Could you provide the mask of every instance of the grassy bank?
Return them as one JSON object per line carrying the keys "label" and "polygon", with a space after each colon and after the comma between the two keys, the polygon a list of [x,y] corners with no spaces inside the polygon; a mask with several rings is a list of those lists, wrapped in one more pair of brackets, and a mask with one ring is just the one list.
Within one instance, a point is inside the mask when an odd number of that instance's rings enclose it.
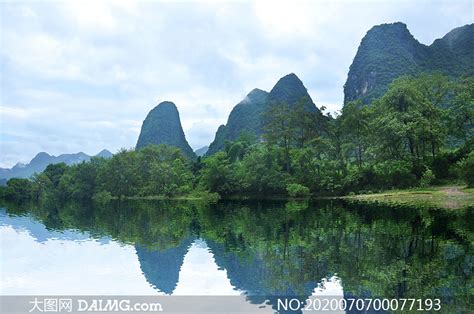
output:
{"label": "grassy bank", "polygon": [[406,204],[420,206],[431,206],[452,209],[456,209],[474,205],[474,188],[467,188],[464,186],[440,186],[438,187],[433,187],[404,190],[392,190],[381,193],[373,194],[355,195],[341,197],[345,199],[364,202],[374,202],[396,204]]}

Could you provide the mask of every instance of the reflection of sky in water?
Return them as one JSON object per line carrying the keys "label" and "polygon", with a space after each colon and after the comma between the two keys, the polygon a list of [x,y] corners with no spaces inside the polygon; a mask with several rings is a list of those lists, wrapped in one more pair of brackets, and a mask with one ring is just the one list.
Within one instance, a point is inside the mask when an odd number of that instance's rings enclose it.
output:
{"label": "reflection of sky in water", "polygon": [[[71,230],[62,232],[49,230],[42,224],[26,216],[7,216],[3,209],[0,213],[1,265],[1,281],[0,288],[1,294],[99,294],[118,295],[132,294],[136,295],[163,294],[155,289],[147,280],[142,272],[143,266],[137,257],[137,249],[131,245],[124,245],[108,238],[93,239],[87,233]],[[227,270],[217,265],[214,255],[204,240],[195,238],[184,252],[184,259],[180,266],[178,279],[172,294],[177,295],[238,295],[243,293],[234,287],[228,277]],[[329,294],[334,295],[342,295],[342,288],[339,281],[333,278],[325,283],[325,289],[315,288],[313,295]],[[151,267],[156,266],[152,259]],[[156,269],[162,269],[157,265]]]}
{"label": "reflection of sky in water", "polygon": [[189,250],[186,254],[179,275],[179,281],[173,295],[237,295],[241,294],[240,292],[235,290],[232,286],[227,276],[227,271],[224,269],[219,269],[212,254],[209,250],[206,243],[198,238],[191,246]]}
{"label": "reflection of sky in water", "polygon": [[[25,231],[34,238],[34,240],[41,243],[51,239],[68,240],[80,241],[83,240],[92,240],[89,233],[76,230],[62,230],[60,231],[47,229],[43,224],[33,219],[28,215],[20,216],[8,216],[4,208],[0,208],[0,226],[9,226],[18,231]],[[101,237],[94,239],[101,244],[107,244],[111,238],[105,237]]]}
{"label": "reflection of sky in water", "polygon": [[112,241],[104,246],[92,239],[78,241],[58,239],[49,239],[39,243],[26,231],[16,230],[12,227],[3,225],[0,229],[1,247],[2,254],[1,263],[1,283],[0,290],[2,294],[110,294],[156,294],[155,290],[149,286],[140,271],[140,266],[133,247]]}

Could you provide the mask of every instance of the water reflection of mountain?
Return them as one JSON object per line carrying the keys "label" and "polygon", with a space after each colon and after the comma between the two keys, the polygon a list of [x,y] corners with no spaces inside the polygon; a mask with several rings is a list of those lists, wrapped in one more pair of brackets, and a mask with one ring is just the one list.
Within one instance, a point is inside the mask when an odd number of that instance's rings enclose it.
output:
{"label": "water reflection of mountain", "polygon": [[172,294],[179,280],[179,273],[183,263],[186,254],[194,239],[192,238],[185,238],[178,246],[171,248],[160,250],[153,250],[137,245],[135,247],[141,269],[147,281],[155,288],[167,294]]}
{"label": "water reflection of mountain", "polygon": [[[277,300],[278,297],[298,298],[302,301],[306,300],[312,293],[318,282],[314,280],[309,280],[298,282],[293,281],[285,275],[284,264],[282,260],[269,264],[262,255],[255,251],[249,252],[244,256],[238,254],[230,251],[226,251],[224,245],[208,240],[206,242],[214,256],[217,265],[226,270],[231,284],[238,290],[245,291],[247,298],[251,303],[260,304],[266,301],[276,308]],[[274,269],[281,269],[278,285],[273,285],[275,276]]]}
{"label": "water reflection of mountain", "polygon": [[474,213],[472,208],[455,211],[437,209],[355,205],[330,202],[317,204],[273,204],[224,202],[216,205],[185,203],[124,203],[103,208],[65,207],[58,209],[35,209],[31,215],[39,222],[31,222],[30,218],[20,218],[15,222],[10,222],[5,212],[0,212],[2,220],[14,228],[27,230],[42,242],[58,232],[65,236],[73,228],[93,235],[107,235],[115,240],[135,246],[142,272],[149,283],[165,293],[172,294],[177,286],[188,249],[195,239],[201,238],[205,241],[218,267],[225,269],[231,286],[245,293],[251,303],[261,303],[266,296],[274,306],[273,295],[296,295],[301,300],[310,295],[321,279],[337,275],[341,280],[345,297],[364,296],[391,298],[421,297],[426,298],[441,297],[452,312],[469,312],[470,292],[474,285],[472,273],[472,248]]}

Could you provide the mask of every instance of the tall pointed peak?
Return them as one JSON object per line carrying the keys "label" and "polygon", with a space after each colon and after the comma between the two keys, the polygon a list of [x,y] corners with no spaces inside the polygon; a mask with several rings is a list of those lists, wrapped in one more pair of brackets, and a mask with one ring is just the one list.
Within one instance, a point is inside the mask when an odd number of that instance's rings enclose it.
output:
{"label": "tall pointed peak", "polygon": [[350,68],[344,88],[344,103],[355,100],[361,100],[367,104],[384,94],[393,80],[404,75],[415,75],[419,73],[438,71],[446,75],[457,77],[474,73],[473,61],[474,41],[474,24],[466,25],[452,30],[442,38],[434,41],[430,46],[420,43],[410,32],[406,24],[399,22],[388,24],[383,24],[372,27],[362,39]]}
{"label": "tall pointed peak", "polygon": [[378,37],[387,37],[385,36],[394,37],[402,37],[413,38],[413,36],[410,32],[406,24],[399,22],[392,23],[388,23],[376,25],[369,30],[364,38],[375,36]]}
{"label": "tall pointed peak", "polygon": [[278,80],[278,81],[275,85],[270,92],[272,98],[277,94],[282,93],[289,94],[287,93],[297,94],[295,93],[302,94],[307,94],[307,90],[303,83],[294,73],[289,73],[291,74],[286,75]]}
{"label": "tall pointed peak", "polygon": [[279,80],[275,86],[274,88],[280,86],[278,85],[287,84],[296,84],[300,85],[304,87],[303,83],[296,74],[292,73],[291,73],[289,74],[288,74],[279,79]]}
{"label": "tall pointed peak", "polygon": [[151,144],[159,145],[164,144],[176,147],[181,149],[184,155],[192,159],[196,157],[192,149],[189,145],[185,137],[182,127],[178,110],[174,103],[169,101],[164,101],[151,110],[148,114],[142,125],[141,131],[137,142],[136,149],[139,149]]}
{"label": "tall pointed peak", "polygon": [[163,101],[153,108],[150,112],[151,113],[158,110],[168,110],[178,112],[177,106],[172,102],[170,101]]}
{"label": "tall pointed peak", "polygon": [[310,110],[317,110],[306,88],[303,83],[296,74],[291,73],[279,79],[279,80],[270,92],[269,97],[269,104],[273,103],[282,102],[292,105],[304,99],[310,107],[315,107]]}

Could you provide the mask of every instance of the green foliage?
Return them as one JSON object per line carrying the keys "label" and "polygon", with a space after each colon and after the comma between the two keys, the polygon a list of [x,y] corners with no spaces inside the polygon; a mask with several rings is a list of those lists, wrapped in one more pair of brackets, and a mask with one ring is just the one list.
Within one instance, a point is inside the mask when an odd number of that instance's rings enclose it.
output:
{"label": "green foliage", "polygon": [[461,176],[466,183],[469,187],[474,187],[474,151],[471,151],[467,157],[459,162],[459,166],[461,174]]}
{"label": "green foliage", "polygon": [[103,206],[109,203],[113,198],[113,197],[110,192],[105,191],[101,191],[93,195],[92,200],[98,205]]}
{"label": "green foliage", "polygon": [[387,187],[404,188],[409,187],[414,185],[416,181],[416,176],[411,173],[411,164],[409,161],[399,160],[388,160],[383,162],[377,163],[374,168],[376,175],[380,178],[379,181],[383,187]]}
{"label": "green foliage", "polygon": [[277,103],[270,107],[264,114],[264,137],[269,145],[276,145],[282,147],[285,159],[285,170],[290,173],[291,161],[290,154],[291,148],[297,148],[304,149],[310,142],[314,142],[319,137],[320,133],[324,128],[324,119],[319,111],[310,110],[308,107],[308,102],[306,98],[301,98],[299,101],[291,106],[289,103]]}
{"label": "green foliage", "polygon": [[241,163],[236,164],[235,173],[241,191],[248,194],[256,194],[261,196],[284,193],[286,184],[289,179],[289,175],[283,171],[281,164],[279,161],[280,153],[278,149],[274,149],[262,146],[258,146],[252,148],[245,156]]}
{"label": "green foliage", "polygon": [[1,187],[1,194],[4,199],[13,201],[22,202],[28,200],[31,196],[31,191],[32,183],[29,179],[13,178],[9,180],[8,179],[6,187]]}
{"label": "green foliage", "polygon": [[432,170],[428,168],[427,168],[423,174],[420,180],[419,185],[421,187],[427,187],[431,184],[432,184],[435,179],[435,177]]}
{"label": "green foliage", "polygon": [[344,136],[345,143],[343,148],[346,154],[348,159],[355,158],[358,166],[360,169],[363,165],[365,152],[368,148],[369,124],[371,116],[371,112],[369,107],[365,106],[359,101],[353,101],[355,102],[350,102],[344,106],[339,122]]}
{"label": "green foliage", "polygon": [[300,197],[305,198],[303,197],[308,197],[310,196],[310,192],[309,188],[300,184],[296,183],[291,183],[287,185],[287,189],[286,187],[289,196],[295,198]]}
{"label": "green foliage", "polygon": [[232,166],[226,153],[224,152],[219,152],[207,158],[203,161],[204,167],[200,173],[200,188],[212,192],[218,193],[222,195],[230,194],[234,190],[236,183],[234,174],[232,170]]}

